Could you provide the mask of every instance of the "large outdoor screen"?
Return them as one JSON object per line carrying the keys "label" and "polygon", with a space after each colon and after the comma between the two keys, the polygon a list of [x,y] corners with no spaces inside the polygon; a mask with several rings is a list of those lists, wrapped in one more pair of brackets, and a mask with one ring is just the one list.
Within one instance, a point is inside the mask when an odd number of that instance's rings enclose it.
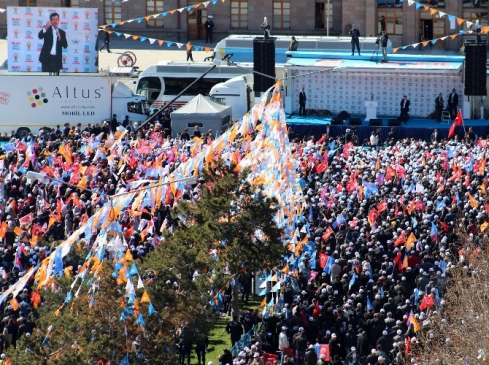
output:
{"label": "large outdoor screen", "polygon": [[18,7],[7,7],[8,71],[13,72],[47,72],[74,73],[86,73],[97,72],[97,52],[96,48],[98,32],[98,9],[94,8]]}

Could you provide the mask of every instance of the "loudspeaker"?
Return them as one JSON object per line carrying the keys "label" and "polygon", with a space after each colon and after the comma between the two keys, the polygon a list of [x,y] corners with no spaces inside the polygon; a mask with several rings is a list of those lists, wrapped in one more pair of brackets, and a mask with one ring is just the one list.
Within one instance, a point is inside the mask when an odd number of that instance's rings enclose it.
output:
{"label": "loudspeaker", "polygon": [[349,121],[349,125],[362,125],[362,120],[359,118],[350,118]]}
{"label": "loudspeaker", "polygon": [[372,126],[382,126],[382,120],[380,119],[370,119],[369,121],[369,125]]}
{"label": "loudspeaker", "polygon": [[387,123],[387,125],[392,127],[396,126],[400,126],[401,124],[400,120],[396,119],[389,119]]}
{"label": "loudspeaker", "polygon": [[487,95],[486,83],[487,61],[487,43],[471,43],[467,42],[464,44],[465,52],[464,94],[471,96],[480,96]]}
{"label": "loudspeaker", "polygon": [[334,119],[344,121],[344,120],[348,120],[350,118],[350,114],[347,112],[343,110],[343,111],[338,114]]}
{"label": "loudspeaker", "polygon": [[261,37],[258,37],[253,40],[253,62],[254,80],[253,91],[258,92],[263,92],[267,90],[275,84],[275,38],[265,39]]}
{"label": "loudspeaker", "polygon": [[341,125],[345,124],[343,122],[343,120],[337,119],[331,119],[331,124],[334,125]]}

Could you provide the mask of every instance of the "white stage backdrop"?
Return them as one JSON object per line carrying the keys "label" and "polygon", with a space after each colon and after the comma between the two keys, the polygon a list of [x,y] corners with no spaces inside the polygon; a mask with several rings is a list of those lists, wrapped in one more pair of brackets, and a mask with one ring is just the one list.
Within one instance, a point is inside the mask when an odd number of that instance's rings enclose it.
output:
{"label": "white stage backdrop", "polygon": [[463,85],[460,75],[418,73],[414,73],[408,77],[391,74],[343,72],[315,73],[308,74],[303,70],[293,70],[291,75],[306,74],[293,79],[292,111],[297,112],[299,107],[298,97],[301,87],[305,88],[307,99],[306,109],[330,110],[334,115],[344,110],[351,114],[365,114],[365,101],[370,100],[373,93],[373,100],[378,102],[377,116],[398,116],[400,112],[400,102],[404,94],[411,100],[410,115],[414,117],[426,117],[434,111],[434,101],[440,92],[442,93],[447,107],[448,96],[454,86],[459,94],[459,105],[461,109],[463,90]]}
{"label": "white stage backdrop", "polygon": [[63,67],[61,72],[86,73],[97,72],[96,59],[97,55],[96,46],[98,31],[98,9],[92,8],[20,7],[7,7],[8,68],[9,72],[41,72],[41,65],[39,57],[44,40],[38,38],[38,34],[49,19],[51,13],[57,12],[60,17],[59,28],[66,32],[68,46],[62,53]]}

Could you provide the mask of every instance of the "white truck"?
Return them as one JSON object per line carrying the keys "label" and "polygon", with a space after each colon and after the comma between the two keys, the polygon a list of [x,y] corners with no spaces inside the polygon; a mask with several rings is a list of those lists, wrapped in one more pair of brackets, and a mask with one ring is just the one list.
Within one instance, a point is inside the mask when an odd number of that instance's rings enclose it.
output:
{"label": "white truck", "polygon": [[37,133],[42,127],[54,128],[58,125],[62,126],[66,123],[85,126],[89,123],[100,123],[105,120],[110,120],[115,113],[121,122],[127,114],[132,122],[137,122],[146,120],[149,109],[145,96],[135,94],[128,86],[120,82],[112,83],[115,78],[103,75],[85,75],[61,76],[57,77],[42,75],[4,73],[0,72],[0,133],[15,131],[19,137],[31,132]]}
{"label": "white truck", "polygon": [[253,76],[250,74],[246,75],[238,76],[213,86],[209,93],[211,100],[217,103],[224,105],[231,106],[232,118],[234,121],[238,120],[242,117],[252,108],[255,103],[255,94],[253,91]]}

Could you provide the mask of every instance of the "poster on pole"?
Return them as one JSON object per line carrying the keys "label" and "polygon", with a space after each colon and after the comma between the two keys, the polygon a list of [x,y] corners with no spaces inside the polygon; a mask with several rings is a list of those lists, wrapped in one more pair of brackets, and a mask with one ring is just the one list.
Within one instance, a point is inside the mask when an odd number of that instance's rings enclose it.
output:
{"label": "poster on pole", "polygon": [[15,72],[79,73],[97,73],[97,52],[96,48],[98,32],[98,8],[33,7],[7,7],[8,72]]}

